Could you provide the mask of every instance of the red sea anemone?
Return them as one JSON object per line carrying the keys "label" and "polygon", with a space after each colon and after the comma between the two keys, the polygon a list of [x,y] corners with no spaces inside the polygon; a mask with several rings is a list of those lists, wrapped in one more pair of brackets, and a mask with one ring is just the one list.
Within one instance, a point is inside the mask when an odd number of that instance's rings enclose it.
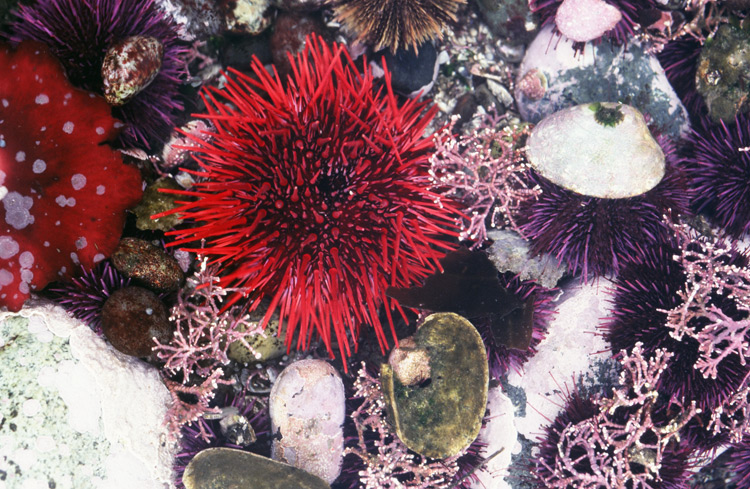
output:
{"label": "red sea anemone", "polygon": [[15,311],[20,309],[31,290],[39,290],[52,281],[69,275],[79,265],[89,268],[112,252],[118,243],[125,218],[125,209],[136,204],[141,197],[141,178],[137,169],[123,165],[121,155],[103,143],[117,136],[117,124],[104,100],[92,94],[78,90],[69,83],[58,61],[37,43],[21,43],[15,51],[8,46],[0,46],[0,154],[0,194],[4,211],[4,220],[0,230],[0,305]]}
{"label": "red sea anemone", "polygon": [[147,148],[167,140],[183,108],[179,89],[185,74],[185,65],[180,58],[185,50],[178,43],[176,26],[158,9],[153,0],[40,0],[28,5],[20,4],[17,14],[17,20],[13,25],[11,39],[15,42],[26,40],[37,40],[49,46],[53,54],[60,59],[72,83],[77,87],[103,93],[102,64],[109,49],[129,38],[154,38],[163,48],[161,67],[153,80],[124,105],[112,107],[112,114],[126,124],[118,139],[123,145]]}
{"label": "red sea anemone", "polygon": [[[458,233],[458,213],[452,204],[430,189],[429,157],[435,146],[432,139],[422,137],[436,110],[410,99],[400,106],[390,87],[390,75],[386,72],[385,85],[376,91],[370,70],[359,73],[342,45],[327,46],[319,37],[310,37],[303,52],[292,59],[293,73],[285,84],[268,73],[257,58],[250,65],[255,78],[231,70],[225,89],[210,89],[205,96],[208,113],[202,116],[217,128],[210,142],[195,138],[196,148],[191,148],[202,169],[193,173],[199,182],[189,191],[175,192],[195,199],[174,210],[194,225],[168,233],[177,238],[171,245],[197,244],[185,249],[205,254],[221,265],[220,286],[242,288],[250,297],[248,309],[258,308],[263,298],[271,299],[264,322],[277,310],[286,325],[286,342],[290,346],[296,332],[300,349],[308,346],[314,332],[322,339],[331,355],[331,327],[344,358],[350,354],[348,334],[356,341],[362,324],[374,327],[382,348],[388,345],[377,309],[385,302],[392,331],[390,311],[396,304],[384,294],[388,286],[407,287],[440,268],[438,259],[455,246],[450,242]],[[229,303],[241,299],[238,292]]]}

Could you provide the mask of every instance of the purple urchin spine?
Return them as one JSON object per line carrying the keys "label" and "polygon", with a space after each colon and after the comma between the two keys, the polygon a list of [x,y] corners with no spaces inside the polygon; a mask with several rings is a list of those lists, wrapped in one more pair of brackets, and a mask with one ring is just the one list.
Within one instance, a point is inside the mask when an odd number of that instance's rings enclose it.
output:
{"label": "purple urchin spine", "polygon": [[41,0],[31,5],[20,5],[16,13],[17,20],[12,24],[11,41],[34,40],[47,44],[62,63],[72,83],[78,87],[101,94],[103,82],[101,72],[102,63],[109,48],[116,43],[133,36],[153,37],[163,45],[163,57],[161,69],[151,83],[124,105],[112,108],[112,115],[126,123],[118,141],[125,147],[139,147],[148,149],[167,140],[183,109],[179,88],[186,77],[186,65],[182,59],[187,50],[179,44],[176,26],[158,9],[153,0]]}
{"label": "purple urchin spine", "polygon": [[738,237],[750,231],[750,117],[742,114],[736,117],[735,124],[728,125],[722,121],[714,123],[705,118],[701,119],[692,132],[682,162],[695,195],[694,203],[698,212],[706,212],[711,218],[733,236]]}

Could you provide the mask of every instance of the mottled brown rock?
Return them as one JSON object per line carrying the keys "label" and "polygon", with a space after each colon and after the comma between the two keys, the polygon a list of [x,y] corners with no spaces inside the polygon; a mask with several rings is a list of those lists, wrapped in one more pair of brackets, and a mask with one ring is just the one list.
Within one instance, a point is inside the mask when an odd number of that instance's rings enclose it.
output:
{"label": "mottled brown rock", "polygon": [[184,275],[176,260],[157,247],[143,240],[135,238],[123,238],[111,256],[111,260],[116,269],[125,276],[136,280],[145,286],[153,290],[164,292],[176,290],[183,281]]}
{"label": "mottled brown rock", "polygon": [[191,461],[186,468],[183,477],[183,483],[186,489],[330,489],[329,485],[321,479],[302,470],[255,454],[239,450],[226,448],[209,448],[198,453]]}
{"label": "mottled brown rock", "polygon": [[146,289],[134,286],[129,286],[113,292],[102,308],[102,330],[104,335],[114,348],[125,354],[137,357],[147,357],[151,355],[154,344],[153,338],[156,337],[160,342],[165,343],[171,339],[173,330],[169,322],[167,309],[157,295]]}
{"label": "mottled brown rock", "polygon": [[486,408],[489,374],[485,347],[478,332],[468,320],[454,313],[439,313],[428,316],[415,334],[413,351],[423,350],[429,355],[430,379],[414,385],[404,385],[394,373],[393,368],[388,363],[381,365],[381,382],[389,419],[399,437],[409,449],[428,457],[440,459],[455,455],[472,443],[477,437]]}

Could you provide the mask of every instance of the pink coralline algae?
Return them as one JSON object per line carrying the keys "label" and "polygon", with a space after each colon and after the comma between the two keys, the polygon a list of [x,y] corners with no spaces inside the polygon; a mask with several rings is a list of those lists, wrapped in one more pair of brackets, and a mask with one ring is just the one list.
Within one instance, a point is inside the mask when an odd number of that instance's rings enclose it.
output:
{"label": "pink coralline algae", "polygon": [[32,291],[41,289],[54,280],[67,277],[81,266],[90,268],[110,254],[117,245],[125,219],[125,209],[136,204],[141,197],[141,178],[137,169],[123,165],[121,156],[104,143],[117,137],[117,122],[110,114],[110,108],[102,98],[76,89],[68,82],[61,66],[40,44],[22,42],[15,51],[7,45],[0,45],[0,144],[0,195],[4,216],[0,230],[0,305],[14,311],[19,310]]}

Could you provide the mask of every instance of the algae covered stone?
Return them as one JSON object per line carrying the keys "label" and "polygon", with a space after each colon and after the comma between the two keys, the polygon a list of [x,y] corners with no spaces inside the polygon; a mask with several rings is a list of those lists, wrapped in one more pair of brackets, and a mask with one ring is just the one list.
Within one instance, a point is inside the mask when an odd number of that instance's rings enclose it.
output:
{"label": "algae covered stone", "polygon": [[186,489],[231,489],[235,488],[272,489],[286,488],[305,489],[330,489],[329,485],[321,479],[300,469],[251,453],[240,450],[227,448],[209,448],[198,453],[191,461],[186,468],[182,479]]}
{"label": "algae covered stone", "polygon": [[662,179],[665,173],[665,156],[658,143],[652,136],[641,113],[630,105],[602,102],[579,105],[561,110],[545,118],[534,127],[527,143],[527,157],[532,167],[545,178],[564,188],[586,196],[602,198],[625,198],[640,195],[654,188]]}
{"label": "algae covered stone", "polygon": [[[477,330],[468,320],[454,313],[437,313],[427,317],[423,325],[416,332],[407,349],[425,351],[429,359],[430,378],[408,386],[401,382],[390,364],[384,364],[381,368],[381,381],[389,420],[400,438],[408,448],[424,456],[440,459],[455,455],[472,443],[477,437],[486,408],[489,374],[485,347]],[[403,355],[408,359],[414,355]]]}

